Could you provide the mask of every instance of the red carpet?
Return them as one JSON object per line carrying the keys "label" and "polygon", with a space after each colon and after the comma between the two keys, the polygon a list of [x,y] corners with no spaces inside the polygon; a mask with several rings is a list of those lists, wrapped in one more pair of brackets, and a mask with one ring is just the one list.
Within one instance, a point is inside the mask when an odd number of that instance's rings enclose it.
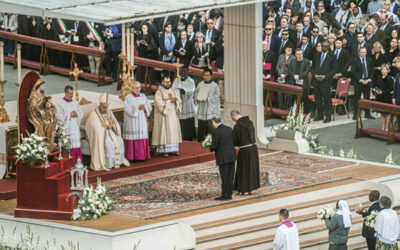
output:
{"label": "red carpet", "polygon": [[[103,181],[109,180],[141,174],[159,170],[180,167],[212,160],[214,160],[214,153],[210,153],[208,149],[201,148],[201,143],[185,141],[180,145],[180,156],[171,156],[166,158],[162,157],[155,157],[153,156],[151,160],[144,162],[136,163],[132,163],[130,167],[115,169],[111,171],[89,171],[89,183],[96,183],[97,177],[101,177]],[[5,180],[0,180],[0,200],[11,199],[16,198],[16,189],[17,187],[15,179],[9,179]]]}

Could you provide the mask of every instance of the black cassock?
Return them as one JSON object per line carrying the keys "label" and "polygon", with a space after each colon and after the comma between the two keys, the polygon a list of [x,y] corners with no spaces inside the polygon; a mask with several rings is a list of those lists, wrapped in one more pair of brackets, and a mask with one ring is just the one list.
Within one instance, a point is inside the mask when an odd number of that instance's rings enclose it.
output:
{"label": "black cassock", "polygon": [[260,186],[260,181],[259,158],[258,151],[256,143],[255,133],[255,129],[252,122],[247,115],[239,119],[233,129],[233,141],[235,146],[239,146],[239,151],[237,161],[237,166],[233,190],[243,193],[258,189]]}

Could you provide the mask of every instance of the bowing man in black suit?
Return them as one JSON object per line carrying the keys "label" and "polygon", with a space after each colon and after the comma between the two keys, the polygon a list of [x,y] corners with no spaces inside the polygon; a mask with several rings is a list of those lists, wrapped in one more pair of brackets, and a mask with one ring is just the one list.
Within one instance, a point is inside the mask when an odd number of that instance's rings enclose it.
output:
{"label": "bowing man in black suit", "polygon": [[336,68],[335,74],[333,76],[333,88],[336,89],[337,81],[338,79],[346,74],[350,64],[350,57],[349,52],[345,49],[342,48],[343,43],[341,38],[338,38],[335,42],[335,48],[334,52]]}
{"label": "bowing man in black suit", "polygon": [[[361,97],[361,92],[363,93],[364,99],[370,99],[370,90],[372,85],[373,73],[374,72],[373,63],[371,58],[367,57],[367,49],[363,46],[359,51],[359,56],[353,59],[351,66],[351,70],[352,74],[351,81],[355,88],[354,101],[354,111],[353,120],[356,120],[357,116],[358,108],[358,102]],[[365,118],[373,118],[370,114],[370,110],[365,110]]]}
{"label": "bowing man in black suit", "polygon": [[324,109],[325,117],[324,123],[330,122],[333,108],[332,107],[332,103],[330,93],[331,84],[333,75],[335,70],[335,59],[333,54],[328,51],[329,47],[329,43],[325,40],[322,44],[322,52],[315,54],[312,67],[312,75],[316,106],[317,110],[317,117],[313,120],[316,121],[323,120],[323,113],[322,98],[324,101]]}
{"label": "bowing man in black suit", "polygon": [[[309,82],[308,75],[310,71],[310,61],[304,58],[303,57],[303,52],[301,48],[297,48],[295,51],[296,60],[291,60],[288,66],[288,74],[286,83],[294,85],[301,86],[303,89],[302,101],[304,105],[304,109],[307,114],[309,112],[308,97]],[[293,105],[294,97],[289,95],[288,97],[288,104],[290,107]]]}
{"label": "bowing man in black suit", "polygon": [[210,151],[213,152],[215,151],[217,165],[219,165],[219,169],[222,182],[222,193],[220,197],[214,198],[217,200],[228,200],[232,199],[232,194],[234,174],[235,169],[236,153],[233,142],[233,133],[231,128],[222,124],[221,118],[218,116],[212,117],[212,124],[215,129],[212,138],[212,143],[210,147]]}
{"label": "bowing man in black suit", "polygon": [[[361,210],[361,208],[355,211],[359,214],[364,218],[370,215],[372,211],[377,210],[377,211],[381,211],[382,209],[380,205],[379,204],[380,192],[377,190],[372,190],[369,195],[369,201],[372,202],[371,205],[368,210]],[[368,250],[375,250],[376,242],[375,231],[372,227],[367,227],[364,222],[363,224],[362,231],[362,236],[367,239],[366,240],[368,248]]]}

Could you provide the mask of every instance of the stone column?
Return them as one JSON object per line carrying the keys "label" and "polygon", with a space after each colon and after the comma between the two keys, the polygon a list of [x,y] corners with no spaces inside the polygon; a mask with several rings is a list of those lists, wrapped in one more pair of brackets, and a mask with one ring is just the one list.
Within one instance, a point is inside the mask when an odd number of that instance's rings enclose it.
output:
{"label": "stone column", "polygon": [[244,115],[248,115],[255,125],[258,144],[268,144],[264,129],[264,110],[263,97],[262,74],[262,34],[263,30],[262,23],[262,2],[258,3],[241,6],[224,8],[224,34],[225,38],[224,47],[225,98],[224,111],[224,120],[227,122],[230,117],[230,110],[237,109]]}

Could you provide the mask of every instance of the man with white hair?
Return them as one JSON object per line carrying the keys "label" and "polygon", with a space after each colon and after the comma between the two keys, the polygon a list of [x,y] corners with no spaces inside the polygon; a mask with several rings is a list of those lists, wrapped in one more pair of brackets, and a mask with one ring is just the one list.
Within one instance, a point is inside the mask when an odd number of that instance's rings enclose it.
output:
{"label": "man with white hair", "polygon": [[152,107],[145,95],[140,93],[141,86],[139,82],[134,82],[132,89],[132,94],[130,94],[125,98],[124,105],[125,109],[124,116],[123,135],[125,143],[125,155],[128,160],[137,160],[142,161],[150,159],[150,154],[149,139],[147,118],[151,115]]}
{"label": "man with white hair", "polygon": [[108,109],[109,104],[108,97],[108,93],[103,93],[100,98],[98,107],[90,113],[85,125],[86,134],[89,141],[91,154],[91,163],[90,168],[95,171],[102,170],[110,171],[113,168],[118,168],[121,166],[129,166],[129,162],[124,157],[124,144],[121,135],[121,128],[112,111]]}

